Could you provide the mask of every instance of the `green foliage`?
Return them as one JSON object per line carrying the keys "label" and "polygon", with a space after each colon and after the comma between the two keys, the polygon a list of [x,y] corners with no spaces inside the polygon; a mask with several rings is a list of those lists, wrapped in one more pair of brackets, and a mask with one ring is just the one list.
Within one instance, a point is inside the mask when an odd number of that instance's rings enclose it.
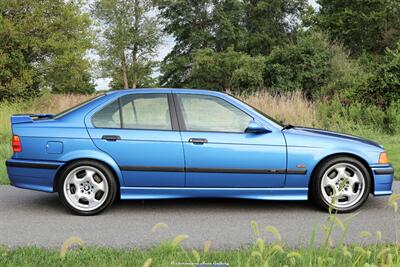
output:
{"label": "green foliage", "polygon": [[267,86],[276,92],[284,92],[297,90],[301,90],[308,96],[315,94],[324,83],[329,75],[329,61],[331,52],[328,43],[322,34],[316,33],[306,34],[298,38],[296,43],[280,47],[276,47],[266,59],[266,70],[264,75]]}
{"label": "green foliage", "polygon": [[392,102],[400,100],[400,42],[399,42],[396,49],[392,50],[391,49],[387,49],[382,63],[377,66],[372,76],[369,78],[367,86],[359,88],[358,92],[358,98],[363,101],[370,104],[377,105],[384,108],[388,107]]}
{"label": "green foliage", "polygon": [[337,98],[335,98],[331,101],[320,101],[316,103],[318,112],[317,113],[317,119],[321,127],[340,131],[351,132],[360,128],[371,129],[377,132],[380,132],[388,134],[400,133],[400,101],[392,102],[385,111],[379,107],[359,102],[354,102],[348,105],[343,105],[341,101]]}
{"label": "green foliage", "polygon": [[99,22],[99,26],[101,34],[98,48],[101,59],[100,64],[104,77],[111,77],[113,89],[127,88],[129,87],[134,88],[144,86],[150,83],[155,63],[152,59],[161,41],[160,25],[157,17],[148,14],[153,11],[153,5],[151,0],[98,0],[94,2],[93,11],[94,15]]}
{"label": "green foliage", "polygon": [[334,96],[340,98],[345,103],[349,104],[354,100],[358,92],[359,88],[366,86],[368,80],[371,75],[370,71],[366,68],[364,63],[359,60],[350,59],[348,54],[345,51],[341,45],[334,44],[330,46],[330,53],[331,55],[328,62],[329,68],[328,74],[322,87],[319,89],[318,98],[327,100]]}
{"label": "green foliage", "polygon": [[212,18],[212,0],[190,0],[186,1],[164,0],[157,0],[158,6],[161,16],[164,20],[164,32],[173,36],[175,40],[175,44],[172,50],[162,62],[160,82],[161,86],[176,87],[186,87],[190,82],[191,67],[193,62],[193,54],[196,50],[208,48],[212,46],[212,33],[213,29]]}
{"label": "green foliage", "polygon": [[[161,69],[162,75],[160,81],[161,85],[175,87],[193,86],[200,87],[200,85],[194,85],[192,79],[192,70],[194,63],[196,50],[211,49],[218,52],[224,52],[231,48],[238,52],[244,52],[252,56],[267,55],[274,46],[283,44],[289,40],[299,26],[299,16],[306,4],[306,0],[278,0],[274,1],[262,0],[255,1],[225,0],[205,0],[199,1],[191,0],[187,1],[159,0],[158,5],[161,15],[165,21],[164,31],[174,37],[175,45],[169,55],[164,59]],[[249,75],[242,72],[242,76]],[[254,79],[249,77],[244,79]]]}
{"label": "green foliage", "polygon": [[365,52],[379,54],[383,54],[386,47],[394,48],[400,37],[400,2],[397,0],[353,0],[349,1],[345,0],[334,1],[330,0],[318,0],[317,2],[320,6],[319,10],[311,21],[308,21],[309,26],[315,26],[329,34],[332,40],[338,40],[344,43],[351,51],[352,55],[359,55]]}
{"label": "green foliage", "polygon": [[[35,95],[44,87],[48,87],[54,90],[65,91],[73,91],[79,89],[93,90],[93,85],[90,81],[89,63],[84,57],[87,49],[91,47],[91,35],[89,31],[91,21],[88,15],[81,12],[82,4],[78,1],[47,0],[41,1],[29,0],[25,1],[0,1],[0,99],[10,99]],[[71,78],[77,79],[71,82]]]}
{"label": "green foliage", "polygon": [[253,57],[241,52],[236,52],[230,49],[224,52],[215,52],[211,49],[205,49],[203,50],[199,50],[195,55],[192,79],[193,87],[196,87],[220,90],[228,90],[234,92],[242,92],[255,90],[261,88],[263,81],[264,60],[262,56],[257,57]]}
{"label": "green foliage", "polygon": [[292,40],[296,32],[301,25],[300,16],[304,11],[307,6],[308,1],[304,0],[259,0],[255,1],[251,0],[244,0],[244,7],[245,15],[243,19],[243,24],[245,29],[246,35],[244,36],[246,45],[246,52],[252,55],[268,55],[275,46],[281,46]]}

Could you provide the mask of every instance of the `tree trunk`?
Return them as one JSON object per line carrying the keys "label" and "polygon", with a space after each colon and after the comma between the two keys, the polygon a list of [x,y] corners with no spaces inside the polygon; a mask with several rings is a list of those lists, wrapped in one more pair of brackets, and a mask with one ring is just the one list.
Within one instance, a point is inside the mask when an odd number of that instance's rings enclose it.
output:
{"label": "tree trunk", "polygon": [[137,57],[137,53],[134,48],[132,54],[132,56],[133,73],[132,74],[132,88],[137,88],[138,78],[138,73],[139,69]]}
{"label": "tree trunk", "polygon": [[128,82],[127,69],[127,65],[126,61],[125,52],[124,53],[123,51],[121,60],[122,66],[122,71],[123,79],[123,83],[124,89],[128,89],[129,87]]}
{"label": "tree trunk", "polygon": [[[135,44],[132,50],[132,72],[133,70],[132,77],[132,88],[137,88],[137,86],[139,78],[139,74],[138,53],[138,49],[136,45]],[[140,13],[142,12],[140,6],[140,0],[135,0],[134,5],[134,17],[135,21],[134,22],[133,31],[136,36],[140,35],[140,30],[139,25],[142,14]]]}

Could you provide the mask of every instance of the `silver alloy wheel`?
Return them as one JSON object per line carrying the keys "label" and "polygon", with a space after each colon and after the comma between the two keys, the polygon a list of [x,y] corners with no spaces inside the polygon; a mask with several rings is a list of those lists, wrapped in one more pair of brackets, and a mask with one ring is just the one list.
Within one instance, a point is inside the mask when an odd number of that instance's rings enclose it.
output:
{"label": "silver alloy wheel", "polygon": [[64,182],[63,187],[65,197],[68,203],[73,207],[81,211],[91,211],[96,209],[102,205],[105,201],[108,195],[109,191],[109,187],[108,182],[106,178],[102,172],[96,168],[91,166],[81,166],[76,168],[69,172]]}
{"label": "silver alloy wheel", "polygon": [[335,208],[340,210],[341,209],[349,208],[358,202],[362,197],[364,193],[365,189],[365,178],[359,168],[350,163],[337,163],[326,170],[322,178],[321,183],[321,190],[324,200]]}

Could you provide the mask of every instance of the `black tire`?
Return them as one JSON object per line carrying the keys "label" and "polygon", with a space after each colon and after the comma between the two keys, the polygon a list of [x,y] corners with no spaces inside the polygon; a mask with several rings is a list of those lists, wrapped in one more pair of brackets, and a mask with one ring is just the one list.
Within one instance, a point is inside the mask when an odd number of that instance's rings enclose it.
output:
{"label": "black tire", "polygon": [[[313,203],[319,207],[325,210],[329,210],[330,206],[333,212],[341,213],[345,213],[352,212],[356,210],[362,206],[368,198],[369,194],[371,191],[371,178],[370,174],[364,165],[358,160],[354,158],[346,156],[338,156],[336,157],[329,158],[321,163],[317,168],[314,173],[310,186],[310,196]],[[332,207],[331,203],[328,203],[323,196],[321,186],[323,176],[328,169],[334,165],[340,163],[350,164],[357,168],[362,173],[364,180],[364,191],[361,197],[357,202],[350,206],[345,208]]]}
{"label": "black tire", "polygon": [[[57,181],[57,189],[59,198],[62,203],[68,210],[74,214],[79,215],[84,215],[86,216],[95,215],[101,212],[108,207],[115,201],[117,194],[118,190],[117,185],[116,178],[112,171],[108,167],[103,164],[96,161],[90,160],[78,160],[80,161],[75,161],[70,164],[61,172]],[[78,209],[71,205],[67,200],[63,190],[64,182],[70,172],[81,166],[90,166],[95,168],[101,172],[107,180],[108,184],[108,193],[104,202],[97,208],[93,210],[87,211]]]}

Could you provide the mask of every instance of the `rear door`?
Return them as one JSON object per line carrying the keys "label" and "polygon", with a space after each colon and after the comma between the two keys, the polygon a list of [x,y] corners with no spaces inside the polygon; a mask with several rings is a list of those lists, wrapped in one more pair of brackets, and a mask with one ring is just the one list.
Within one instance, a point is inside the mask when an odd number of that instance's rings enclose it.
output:
{"label": "rear door", "polygon": [[88,131],[96,146],[111,156],[119,166],[122,172],[125,186],[131,187],[170,186],[177,187],[184,186],[185,180],[183,151],[180,134],[178,130],[173,102],[170,94],[162,93],[136,93],[120,97],[95,111],[87,121]]}
{"label": "rear door", "polygon": [[281,131],[274,131],[267,133],[246,133],[245,129],[254,118],[237,107],[225,100],[215,96],[199,94],[186,94],[177,92],[174,99],[176,103],[184,148],[186,173],[186,186],[191,187],[262,187],[267,188],[283,186],[285,182],[286,164],[286,144]]}

